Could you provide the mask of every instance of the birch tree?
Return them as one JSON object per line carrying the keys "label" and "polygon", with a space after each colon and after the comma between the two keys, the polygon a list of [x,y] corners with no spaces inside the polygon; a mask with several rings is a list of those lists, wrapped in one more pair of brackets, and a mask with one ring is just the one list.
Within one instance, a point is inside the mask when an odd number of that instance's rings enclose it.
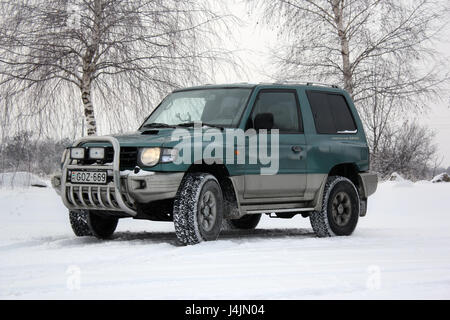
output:
{"label": "birch tree", "polygon": [[[30,112],[62,112],[68,96],[73,97],[74,88],[78,93],[84,116],[88,135],[95,135],[97,131],[97,117],[94,101],[107,104],[111,109],[128,99],[128,109],[120,109],[119,113],[132,113],[137,110],[135,105],[148,106],[154,96],[179,86],[194,82],[203,76],[202,69],[208,62],[226,55],[224,50],[212,48],[210,41],[215,36],[213,24],[223,21],[223,17],[214,13],[207,1],[178,0],[5,0],[0,2],[0,87],[8,91],[9,96],[19,96],[26,99],[25,107],[35,106],[35,110],[20,110]],[[93,98],[95,92],[97,99]]]}
{"label": "birch tree", "polygon": [[448,76],[433,48],[433,41],[437,40],[438,35],[448,16],[448,9],[444,1],[422,0],[409,1],[383,0],[272,0],[250,1],[263,9],[265,22],[275,27],[286,45],[278,46],[274,53],[279,72],[275,77],[280,80],[289,79],[314,80],[338,84],[350,93],[360,112],[373,153],[377,152],[379,143],[387,134],[389,125],[405,113],[409,115],[426,107],[429,101],[438,96]]}

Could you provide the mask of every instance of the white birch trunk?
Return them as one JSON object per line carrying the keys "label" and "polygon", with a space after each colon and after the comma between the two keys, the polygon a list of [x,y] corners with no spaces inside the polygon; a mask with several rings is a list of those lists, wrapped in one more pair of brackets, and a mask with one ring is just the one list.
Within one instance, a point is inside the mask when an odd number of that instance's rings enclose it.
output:
{"label": "white birch trunk", "polygon": [[83,75],[82,81],[81,90],[82,99],[84,107],[84,111],[87,133],[89,136],[97,134],[97,129],[95,115],[91,97],[91,76],[89,72],[84,70]]}
{"label": "white birch trunk", "polygon": [[344,0],[333,0],[332,3],[333,10],[335,21],[337,27],[339,40],[340,38],[341,53],[343,65],[344,89],[353,97],[353,86],[351,65],[350,60],[350,56],[349,41],[345,32],[343,21],[343,12]]}
{"label": "white birch trunk", "polygon": [[87,132],[88,136],[97,134],[97,128],[94,110],[91,96],[92,92],[91,91],[92,77],[95,72],[95,61],[94,57],[98,49],[100,37],[100,28],[102,8],[102,4],[100,0],[94,0],[94,11],[95,15],[93,20],[93,31],[91,45],[89,46],[83,59],[83,72],[81,88],[82,98],[84,106],[84,110]]}

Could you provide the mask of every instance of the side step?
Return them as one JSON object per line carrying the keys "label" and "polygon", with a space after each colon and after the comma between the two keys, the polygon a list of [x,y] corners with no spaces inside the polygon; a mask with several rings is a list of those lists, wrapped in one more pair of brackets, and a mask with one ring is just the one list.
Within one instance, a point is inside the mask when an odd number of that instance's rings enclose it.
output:
{"label": "side step", "polygon": [[307,208],[303,207],[301,208],[297,208],[277,209],[273,209],[253,210],[249,210],[245,212],[248,214],[261,214],[280,213],[300,212],[303,212],[314,211],[314,208]]}

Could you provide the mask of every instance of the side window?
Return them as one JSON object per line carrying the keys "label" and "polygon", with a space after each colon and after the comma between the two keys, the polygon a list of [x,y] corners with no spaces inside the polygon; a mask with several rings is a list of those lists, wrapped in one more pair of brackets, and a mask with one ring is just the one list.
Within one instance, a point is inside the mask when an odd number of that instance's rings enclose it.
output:
{"label": "side window", "polygon": [[356,130],[356,126],[353,117],[345,99],[344,96],[336,94],[328,94],[328,100],[330,105],[334,120],[337,132],[354,131]]}
{"label": "side window", "polygon": [[274,117],[274,129],[278,129],[282,132],[304,132],[300,121],[299,124],[299,113],[296,95],[295,91],[260,91],[257,97],[251,117],[251,121],[253,122],[257,114],[264,113],[272,113]]}
{"label": "side window", "polygon": [[317,133],[322,134],[329,134],[353,132],[356,130],[356,125],[348,105],[343,95],[314,91],[307,91],[308,100],[310,104],[314,119]]}
{"label": "side window", "polygon": [[313,115],[317,133],[326,134],[336,133],[336,129],[334,123],[331,111],[328,103],[327,94],[321,93],[320,92],[306,91]]}

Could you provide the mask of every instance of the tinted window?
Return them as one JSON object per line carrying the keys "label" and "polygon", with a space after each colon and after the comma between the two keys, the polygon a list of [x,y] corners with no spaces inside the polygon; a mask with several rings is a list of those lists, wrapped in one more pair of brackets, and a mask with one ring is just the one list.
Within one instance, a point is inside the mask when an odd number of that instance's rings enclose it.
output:
{"label": "tinted window", "polygon": [[344,96],[337,94],[326,93],[324,92],[308,91],[307,94],[308,98],[314,118],[317,133],[325,134],[342,133],[350,131],[351,132],[356,130],[356,126],[353,118]]}
{"label": "tinted window", "polygon": [[275,92],[265,91],[261,91],[258,95],[251,117],[252,121],[254,120],[257,114],[264,113],[272,113],[274,117],[274,129],[278,129],[282,132],[297,132],[302,131],[299,124],[298,107],[295,92],[288,92],[290,91],[283,92],[279,91]]}
{"label": "tinted window", "polygon": [[356,126],[353,119],[352,115],[345,99],[342,95],[332,94],[328,94],[328,100],[330,105],[334,120],[337,132],[350,131],[356,131]]}
{"label": "tinted window", "polygon": [[314,119],[317,133],[336,133],[336,130],[331,112],[327,97],[329,95],[318,92],[310,92],[309,90],[308,94],[308,99],[310,104]]}

